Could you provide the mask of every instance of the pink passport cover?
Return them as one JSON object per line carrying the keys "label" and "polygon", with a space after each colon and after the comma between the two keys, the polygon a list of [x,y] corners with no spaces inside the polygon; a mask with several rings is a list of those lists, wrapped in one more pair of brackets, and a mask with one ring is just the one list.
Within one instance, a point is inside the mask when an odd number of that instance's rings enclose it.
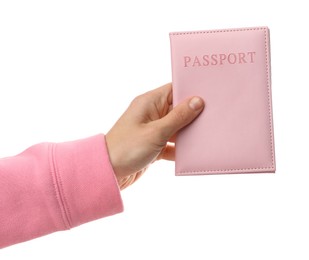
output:
{"label": "pink passport cover", "polygon": [[170,33],[173,87],[173,101],[175,106],[184,99],[191,96],[200,96],[205,100],[206,106],[203,112],[194,122],[179,133],[176,140],[176,175],[220,174],[237,173],[252,173],[275,172],[275,162],[271,91],[270,64],[269,31],[268,27],[257,27],[253,28],[247,28],[201,31]]}

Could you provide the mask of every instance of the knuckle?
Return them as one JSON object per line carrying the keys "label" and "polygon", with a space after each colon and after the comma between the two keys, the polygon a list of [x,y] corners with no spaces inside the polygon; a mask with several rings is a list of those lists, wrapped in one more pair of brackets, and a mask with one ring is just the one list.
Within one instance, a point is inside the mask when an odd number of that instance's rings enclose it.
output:
{"label": "knuckle", "polygon": [[142,96],[140,95],[138,96],[137,96],[131,101],[131,105],[133,105],[137,104],[141,102]]}
{"label": "knuckle", "polygon": [[134,106],[146,104],[148,103],[147,98],[148,97],[144,94],[140,95],[139,95],[134,98],[131,102],[131,105]]}
{"label": "knuckle", "polygon": [[179,122],[183,122],[187,120],[187,113],[183,110],[178,111],[176,112],[175,110],[174,116],[176,121]]}

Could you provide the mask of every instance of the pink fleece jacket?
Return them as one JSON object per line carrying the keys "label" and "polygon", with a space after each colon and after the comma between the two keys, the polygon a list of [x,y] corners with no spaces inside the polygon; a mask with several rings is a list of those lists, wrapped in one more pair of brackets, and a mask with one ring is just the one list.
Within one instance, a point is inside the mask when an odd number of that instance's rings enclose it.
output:
{"label": "pink fleece jacket", "polygon": [[34,145],[17,156],[0,159],[0,248],[25,241],[57,231],[69,229],[87,222],[124,211],[119,189],[109,158],[104,135],[98,135],[85,139],[62,143],[45,143]]}

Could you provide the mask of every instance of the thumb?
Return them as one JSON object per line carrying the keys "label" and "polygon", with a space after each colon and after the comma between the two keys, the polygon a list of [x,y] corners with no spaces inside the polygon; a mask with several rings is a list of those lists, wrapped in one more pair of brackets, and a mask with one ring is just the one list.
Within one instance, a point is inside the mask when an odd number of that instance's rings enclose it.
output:
{"label": "thumb", "polygon": [[160,128],[161,128],[164,135],[167,139],[168,140],[169,139],[177,132],[182,128],[189,124],[200,114],[204,107],[204,101],[199,97],[193,97],[186,100],[179,104],[173,109],[164,117],[159,120]]}

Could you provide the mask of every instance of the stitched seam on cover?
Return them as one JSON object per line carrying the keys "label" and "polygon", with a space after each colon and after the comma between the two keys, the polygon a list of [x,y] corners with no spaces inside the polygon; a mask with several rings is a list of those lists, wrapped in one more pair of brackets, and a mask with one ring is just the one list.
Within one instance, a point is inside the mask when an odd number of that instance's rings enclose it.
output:
{"label": "stitched seam on cover", "polygon": [[53,179],[54,188],[56,195],[56,196],[60,210],[63,223],[66,229],[70,229],[69,212],[69,211],[65,205],[65,199],[62,187],[61,179],[56,165],[55,158],[55,144],[51,144],[50,150],[50,157],[51,171]]}
{"label": "stitched seam on cover", "polygon": [[267,38],[266,29],[264,29],[265,45],[265,54],[266,70],[267,82],[268,96],[268,100],[269,118],[270,136],[271,155],[272,159],[272,168],[274,165],[274,149],[273,140],[273,136],[272,115],[270,95],[270,84],[269,77],[270,79],[269,70],[269,64],[268,49]]}
{"label": "stitched seam on cover", "polygon": [[247,28],[231,29],[217,30],[201,31],[197,31],[179,32],[174,32],[169,34],[172,35],[178,35],[195,34],[204,34],[219,33],[230,32],[245,31],[260,30],[264,30],[265,32],[265,28],[263,27],[257,27],[255,28]]}
{"label": "stitched seam on cover", "polygon": [[238,171],[255,170],[272,170],[273,168],[273,166],[269,167],[265,167],[249,168],[233,169],[227,169],[211,170],[201,170],[189,171],[185,171],[177,172],[178,174],[195,173],[200,173],[204,172],[207,173],[224,172]]}
{"label": "stitched seam on cover", "polygon": [[202,31],[182,32],[178,32],[170,33],[171,36],[183,35],[192,34],[202,34],[219,33],[232,32],[243,31],[264,30],[265,57],[267,82],[268,98],[269,121],[270,133],[270,140],[272,163],[270,167],[245,168],[241,169],[234,169],[214,170],[200,170],[192,171],[176,172],[179,174],[191,173],[206,172],[204,173],[211,172],[226,172],[235,171],[256,170],[269,170],[273,169],[274,165],[274,153],[273,144],[272,123],[271,115],[270,92],[269,70],[268,62],[269,58],[268,57],[268,52],[267,41],[266,28],[264,27],[257,27],[253,28],[246,28],[232,29],[216,30]]}

